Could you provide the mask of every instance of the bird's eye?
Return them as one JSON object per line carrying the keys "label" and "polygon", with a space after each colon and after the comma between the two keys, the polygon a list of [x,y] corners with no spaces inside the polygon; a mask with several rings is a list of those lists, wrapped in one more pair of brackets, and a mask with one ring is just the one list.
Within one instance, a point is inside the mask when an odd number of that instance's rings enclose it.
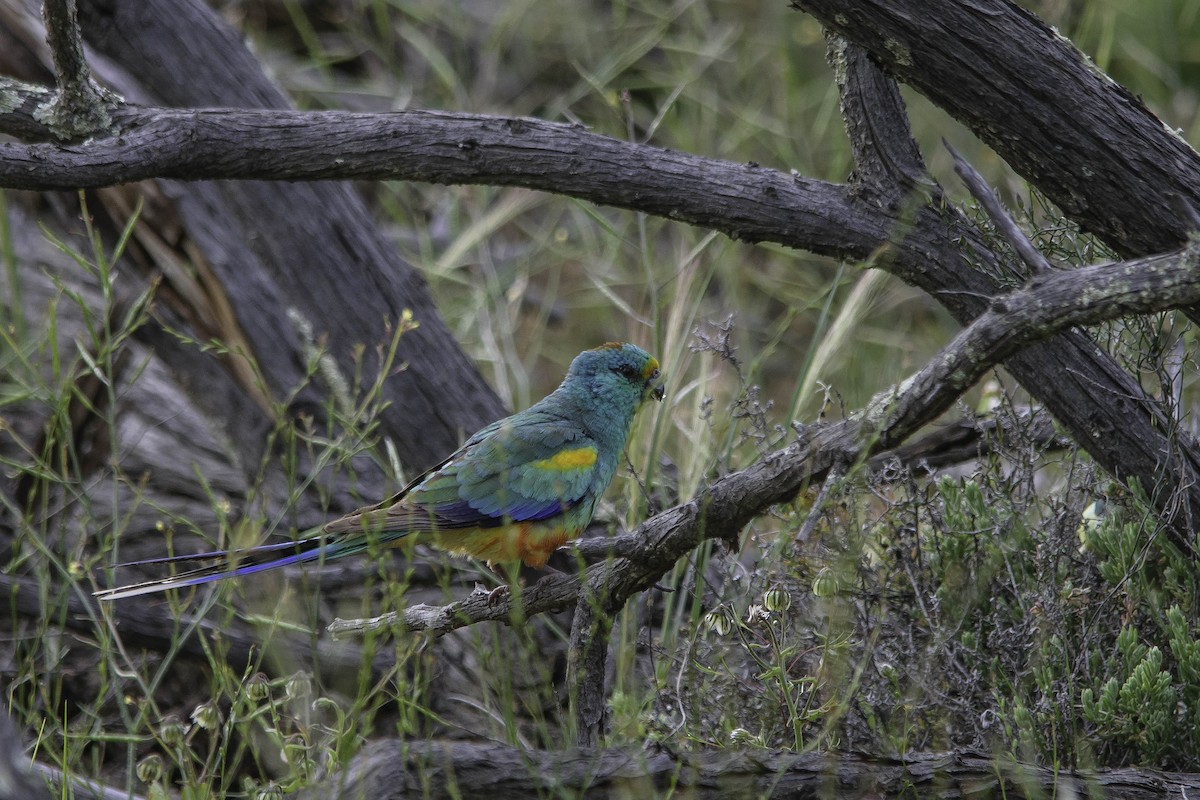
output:
{"label": "bird's eye", "polygon": [[616,372],[625,378],[632,381],[638,376],[638,370],[632,366],[627,364],[623,364],[613,368],[615,372]]}

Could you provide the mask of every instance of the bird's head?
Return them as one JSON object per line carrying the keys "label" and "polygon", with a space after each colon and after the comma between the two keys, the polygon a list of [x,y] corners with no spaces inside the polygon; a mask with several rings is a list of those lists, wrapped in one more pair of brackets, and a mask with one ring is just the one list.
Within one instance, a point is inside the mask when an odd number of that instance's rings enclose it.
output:
{"label": "bird's head", "polygon": [[606,397],[633,410],[651,398],[661,401],[664,395],[660,365],[658,360],[639,347],[628,343],[610,342],[596,348],[582,352],[573,361],[568,372],[567,382],[587,387],[593,396]]}

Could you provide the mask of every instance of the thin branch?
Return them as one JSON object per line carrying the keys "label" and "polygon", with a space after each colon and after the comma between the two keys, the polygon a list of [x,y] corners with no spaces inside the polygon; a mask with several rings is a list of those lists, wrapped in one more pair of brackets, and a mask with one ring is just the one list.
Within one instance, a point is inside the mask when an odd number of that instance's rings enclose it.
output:
{"label": "thin branch", "polygon": [[820,519],[824,514],[826,504],[833,488],[844,474],[844,469],[840,466],[836,466],[828,471],[817,497],[812,504],[805,519],[794,537],[794,545],[798,547],[807,542]]}
{"label": "thin branch", "polygon": [[1049,271],[1054,268],[1043,254],[1038,250],[1006,211],[998,198],[975,168],[958,153],[949,143],[944,141],[944,145],[954,160],[956,173],[960,176],[972,194],[985,210],[993,224],[1034,275]]}
{"label": "thin branch", "polygon": [[[768,455],[752,466],[720,478],[687,503],[658,514],[631,533],[589,548],[608,546],[615,557],[589,567],[583,575],[557,575],[546,578],[521,593],[521,617],[563,608],[579,599],[583,582],[617,608],[631,594],[652,587],[677,560],[706,539],[735,540],[746,523],[773,505],[790,499],[808,482],[824,479],[835,465],[869,457],[899,443],[945,411],[985,373],[1018,348],[1068,327],[1200,302],[1199,243],[1176,253],[1133,261],[1096,265],[1068,272],[1056,271],[1035,277],[1025,287],[995,301],[991,309],[961,333],[920,371],[900,385],[877,395],[866,408],[843,421],[807,429],[811,436]],[[515,610],[511,596],[489,606],[486,596],[473,596],[437,609],[423,606],[363,621],[337,619],[327,628],[334,635],[388,626],[405,630],[422,630],[437,635],[483,620],[508,620]],[[1195,549],[1193,540],[1177,532],[1175,541],[1187,550]]]}
{"label": "thin branch", "polygon": [[976,459],[996,450],[1002,441],[1011,437],[1011,425],[1021,425],[1024,435],[1040,452],[1069,448],[1073,442],[1056,427],[1050,414],[1042,407],[1031,407],[1019,412],[1015,418],[995,417],[961,419],[939,427],[918,439],[879,454],[871,459],[870,466],[872,471],[894,475],[897,467],[918,471],[935,471]]}

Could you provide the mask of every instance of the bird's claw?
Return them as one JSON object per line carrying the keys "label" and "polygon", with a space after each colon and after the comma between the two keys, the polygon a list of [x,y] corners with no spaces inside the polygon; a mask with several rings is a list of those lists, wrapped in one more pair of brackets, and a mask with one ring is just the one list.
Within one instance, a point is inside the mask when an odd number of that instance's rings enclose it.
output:
{"label": "bird's claw", "polygon": [[501,584],[487,593],[487,604],[489,608],[495,607],[497,605],[511,593],[511,587],[506,584]]}

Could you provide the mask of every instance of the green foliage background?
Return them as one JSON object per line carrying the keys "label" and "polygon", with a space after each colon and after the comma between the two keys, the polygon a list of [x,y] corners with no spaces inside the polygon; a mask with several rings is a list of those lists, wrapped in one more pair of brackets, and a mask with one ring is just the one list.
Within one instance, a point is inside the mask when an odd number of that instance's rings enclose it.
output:
{"label": "green foliage background", "polygon": [[[1115,487],[1073,449],[1044,452],[1022,428],[1027,399],[1001,374],[966,405],[1014,423],[998,452],[943,475],[847,473],[814,510],[817,487],[749,528],[742,553],[703,548],[664,581],[675,592],[647,594],[620,616],[613,658],[612,743],[809,749],[843,747],[883,753],[966,747],[1062,766],[1148,765],[1200,772],[1200,644],[1194,560],[1167,544],[1136,493]],[[517,189],[381,184],[362,187],[397,246],[426,276],[458,340],[477,358],[511,408],[524,407],[551,388],[574,353],[605,339],[632,338],[659,353],[669,375],[669,402],[634,433],[628,472],[611,492],[607,517],[626,526],[790,438],[790,422],[840,416],[915,369],[954,332],[936,304],[884,274],[771,246],[753,247],[667,221]],[[224,7],[300,107],[375,110],[423,107],[573,120],[614,136],[841,182],[851,169],[820,25],[779,2],[688,0],[668,2],[285,1]],[[38,737],[38,756],[76,775],[104,775],[150,796],[263,796],[304,785],[375,735],[444,736],[447,726],[426,695],[439,663],[414,640],[369,641],[367,653],[390,648],[403,667],[378,686],[357,675],[330,682],[308,675],[232,674],[215,655],[195,673],[206,683],[188,708],[158,705],[169,664],[133,655],[101,619],[88,642],[62,637],[51,614],[12,649],[5,677],[9,707]],[[1049,2],[1028,4],[1191,141],[1197,138],[1200,2]],[[1,347],[1,406],[44,402],[64,432],[57,449],[4,469],[33,469],[84,506],[80,528],[89,527],[85,488],[74,484],[67,409],[79,370],[111,374],[111,359],[141,319],[137,308],[111,327],[93,299],[65,291],[56,299],[91,314],[93,364],[57,347],[54,315],[26,321],[12,301]],[[552,746],[569,726],[534,632],[518,629],[472,632],[486,725],[473,733],[515,743]],[[1072,265],[1106,257],[947,116],[908,92],[914,129],[933,173],[966,203],[941,141],[944,137],[990,177],[1050,256]],[[1106,326],[1095,335],[1178,409],[1182,428],[1194,433],[1194,339],[1181,320],[1165,317]],[[39,577],[50,608],[64,586],[98,565],[97,548],[66,536],[51,523],[35,524],[9,568]],[[64,648],[95,648],[99,690],[84,702],[58,666]],[[107,305],[119,254],[98,244],[73,256]],[[290,441],[338,459],[366,445],[362,441]],[[239,614],[223,593],[212,600],[215,620]],[[369,432],[371,406],[363,403],[350,423]],[[47,358],[62,366],[48,382],[36,366]],[[389,589],[389,603],[404,605],[402,582]],[[119,519],[103,535],[119,537]]]}

